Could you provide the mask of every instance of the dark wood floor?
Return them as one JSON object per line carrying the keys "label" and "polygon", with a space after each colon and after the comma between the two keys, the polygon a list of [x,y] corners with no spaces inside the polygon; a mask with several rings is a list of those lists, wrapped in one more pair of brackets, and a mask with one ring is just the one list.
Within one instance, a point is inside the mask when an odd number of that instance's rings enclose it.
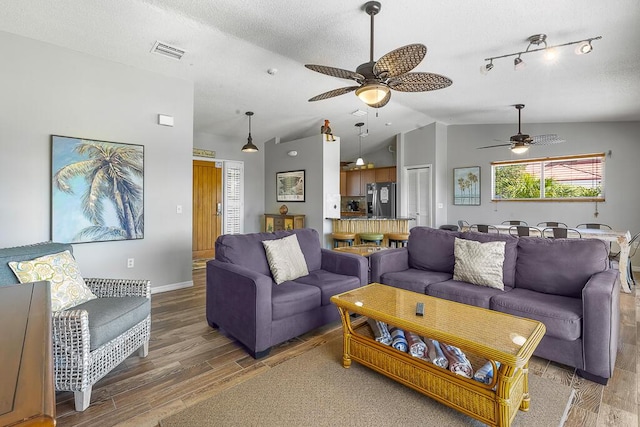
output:
{"label": "dark wood floor", "polygon": [[[159,420],[268,370],[274,366],[339,336],[341,332],[339,323],[333,324],[299,337],[273,349],[269,357],[257,361],[248,356],[238,344],[208,326],[205,319],[205,269],[200,269],[193,272],[194,287],[152,295],[152,333],[149,355],[143,359],[133,355],[94,386],[90,407],[80,414],[74,411],[72,393],[57,393],[57,426],[156,426]],[[565,426],[638,426],[640,385],[637,373],[640,369],[637,344],[640,315],[640,297],[634,294],[621,294],[621,342],[614,376],[606,387],[577,377],[572,369],[535,357],[531,363],[531,373],[573,386],[577,392]]]}

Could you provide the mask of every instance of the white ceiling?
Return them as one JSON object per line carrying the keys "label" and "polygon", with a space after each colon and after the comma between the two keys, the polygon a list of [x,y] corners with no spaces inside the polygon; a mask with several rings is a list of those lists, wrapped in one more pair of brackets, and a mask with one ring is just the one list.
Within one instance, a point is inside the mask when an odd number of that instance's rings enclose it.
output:
{"label": "white ceiling", "polygon": [[[382,0],[382,10],[375,18],[375,59],[396,48],[411,43],[423,43],[429,48],[425,60],[414,70],[442,74],[452,79],[454,85],[442,90],[420,93],[393,93],[390,103],[379,110],[369,109],[369,120],[350,115],[356,109],[368,110],[353,93],[313,103],[306,102],[312,96],[353,82],[322,75],[304,68],[305,62],[353,70],[369,58],[369,16],[361,9],[366,0],[54,0],[2,0],[0,30],[28,37],[195,83],[194,131],[226,136],[238,148],[246,142],[248,126],[244,111],[253,110],[252,135],[258,144],[277,136],[285,141],[317,134],[324,119],[329,119],[335,135],[342,137],[342,160],[355,158],[358,151],[356,121],[366,121],[370,136],[363,140],[363,154],[388,145],[394,135],[437,121],[447,124],[512,123],[517,131],[517,114],[512,104],[524,102],[523,123],[640,120],[640,0],[540,0],[533,2],[506,0]],[[526,70],[513,71],[513,57],[494,61],[495,68],[484,77],[479,71],[484,58],[525,50],[528,36],[546,32],[550,46],[601,35],[591,54],[576,56],[572,47],[560,48],[561,57],[553,64],[545,64],[540,53],[525,54]],[[181,62],[149,53],[156,39],[188,51]],[[266,73],[271,67],[279,70],[274,76]],[[479,141],[480,146],[492,141]]]}

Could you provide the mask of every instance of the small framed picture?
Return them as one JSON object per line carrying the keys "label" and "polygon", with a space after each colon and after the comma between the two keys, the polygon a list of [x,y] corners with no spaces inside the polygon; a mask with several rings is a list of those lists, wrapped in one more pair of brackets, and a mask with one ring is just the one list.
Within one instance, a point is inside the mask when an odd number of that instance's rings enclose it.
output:
{"label": "small framed picture", "polygon": [[476,206],[481,204],[481,195],[480,166],[474,166],[470,167],[453,168],[454,205],[463,205]]}
{"label": "small framed picture", "polygon": [[305,202],[305,170],[299,170],[295,171],[276,172],[276,193],[277,202]]}

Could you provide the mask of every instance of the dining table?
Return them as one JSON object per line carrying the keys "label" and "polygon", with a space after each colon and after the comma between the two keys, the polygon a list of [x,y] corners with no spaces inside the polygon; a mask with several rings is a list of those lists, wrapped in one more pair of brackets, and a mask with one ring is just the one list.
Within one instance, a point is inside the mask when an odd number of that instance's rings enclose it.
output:
{"label": "dining table", "polygon": [[[567,238],[594,238],[609,242],[614,242],[618,244],[620,248],[620,257],[618,267],[620,274],[620,282],[622,291],[626,293],[631,293],[631,288],[627,276],[627,267],[629,260],[629,256],[631,235],[629,231],[602,229],[591,229],[587,228],[573,229],[569,228],[567,234]],[[500,234],[510,234],[510,228],[515,226],[504,224],[491,224],[496,228]],[[530,227],[530,235],[534,237],[541,237],[542,228],[538,227]],[[468,231],[470,226],[463,226],[462,231]]]}

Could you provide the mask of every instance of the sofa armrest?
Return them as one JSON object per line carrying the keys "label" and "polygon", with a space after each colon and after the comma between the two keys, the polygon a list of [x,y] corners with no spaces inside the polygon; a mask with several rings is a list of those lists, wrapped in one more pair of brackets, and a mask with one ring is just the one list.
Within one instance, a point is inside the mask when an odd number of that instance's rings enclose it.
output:
{"label": "sofa armrest", "polygon": [[84,280],[87,285],[96,296],[100,298],[107,297],[138,296],[149,298],[151,294],[150,289],[150,280],[122,279],[88,278],[84,278]]}
{"label": "sofa armrest", "polygon": [[409,257],[407,247],[402,247],[404,248],[391,249],[373,253],[370,257],[370,269],[371,282],[380,282],[381,277],[384,273],[402,271],[409,269]]}
{"label": "sofa armrest", "polygon": [[89,380],[86,367],[90,365],[90,339],[88,315],[87,310],[78,310],[71,309],[52,313],[52,326],[53,356],[55,367],[55,375],[56,389],[67,390],[78,390],[85,389]]}
{"label": "sofa armrest", "polygon": [[368,283],[368,263],[366,258],[362,256],[354,254],[340,252],[322,248],[321,251],[322,255],[321,266],[322,269],[333,273],[351,276],[359,277],[362,287]]}
{"label": "sofa armrest", "polygon": [[273,281],[271,277],[256,272],[235,264],[223,262],[214,259],[207,262],[206,295],[206,311],[207,319],[210,325],[219,327],[229,332],[232,336],[257,353],[269,348],[271,344],[272,302],[272,291]]}
{"label": "sofa armrest", "polygon": [[619,280],[619,271],[610,269],[593,275],[582,290],[583,310],[583,340],[584,370],[604,378],[610,378],[613,374],[617,351],[619,335],[619,323],[620,319],[619,300],[620,289]]}

